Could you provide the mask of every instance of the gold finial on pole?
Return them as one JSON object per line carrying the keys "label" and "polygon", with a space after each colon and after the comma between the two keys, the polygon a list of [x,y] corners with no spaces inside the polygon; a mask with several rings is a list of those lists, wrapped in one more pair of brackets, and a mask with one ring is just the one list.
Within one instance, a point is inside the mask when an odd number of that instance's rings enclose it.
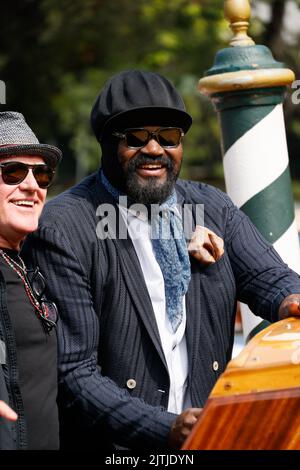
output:
{"label": "gold finial on pole", "polygon": [[249,37],[247,33],[249,25],[249,21],[251,14],[251,10],[249,0],[224,0],[224,7],[225,17],[229,22],[234,35],[230,43],[231,46],[249,46],[255,44],[253,40]]}

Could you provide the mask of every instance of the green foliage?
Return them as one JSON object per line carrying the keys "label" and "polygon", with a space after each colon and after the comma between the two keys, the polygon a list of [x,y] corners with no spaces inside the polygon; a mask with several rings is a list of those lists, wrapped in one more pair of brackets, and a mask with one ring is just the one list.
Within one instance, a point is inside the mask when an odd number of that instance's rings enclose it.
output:
{"label": "green foliage", "polygon": [[[99,166],[99,147],[90,130],[89,116],[91,107],[105,80],[114,73],[122,69],[139,68],[161,72],[174,82],[183,93],[188,110],[194,117],[194,126],[186,138],[183,174],[202,176],[214,171],[214,165],[220,161],[219,138],[215,115],[209,102],[203,101],[196,89],[199,78],[211,65],[213,57],[222,44],[222,35],[226,28],[220,0],[198,2],[189,0],[174,0],[170,2],[159,0],[142,0],[135,2],[128,0],[62,0],[31,0],[12,6],[8,4],[4,7],[8,29],[20,32],[19,37],[14,36],[12,43],[7,41],[0,57],[3,74],[10,87],[9,102],[31,119],[31,124],[43,140],[54,142],[62,147],[65,155],[61,170],[61,184],[70,184],[72,173],[76,180]],[[21,27],[24,16],[28,19],[30,33]],[[15,73],[19,63],[26,74],[25,82],[19,73]],[[5,36],[5,28],[0,35]]]}
{"label": "green foliage", "polygon": [[[113,74],[123,69],[140,68],[159,72],[171,79],[183,94],[188,110],[193,115],[194,125],[185,139],[185,155],[182,175],[195,179],[222,178],[222,171],[219,129],[215,113],[209,101],[201,96],[197,90],[198,79],[211,67],[217,51],[228,44],[231,34],[223,15],[223,0],[140,0],[136,2],[129,0],[38,0],[19,0],[15,2],[3,2],[1,9],[2,26],[0,32],[0,78],[6,81],[8,108],[22,111],[42,141],[57,144],[63,149],[64,159],[60,170],[59,189],[72,183],[99,166],[100,148],[90,130],[89,116],[91,107],[104,82]],[[287,113],[293,153],[299,148],[300,136],[294,117],[297,110],[287,103]],[[252,33],[257,43],[265,43],[265,36],[270,25],[257,19],[252,22]],[[298,41],[295,47],[283,48],[283,57],[277,57],[297,69],[299,65]]]}

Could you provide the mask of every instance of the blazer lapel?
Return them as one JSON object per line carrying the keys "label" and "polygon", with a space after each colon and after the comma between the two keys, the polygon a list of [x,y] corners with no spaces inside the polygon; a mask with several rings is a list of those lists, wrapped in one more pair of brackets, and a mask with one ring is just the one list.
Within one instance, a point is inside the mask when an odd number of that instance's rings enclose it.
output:
{"label": "blazer lapel", "polygon": [[154,344],[161,359],[167,368],[164,354],[162,348],[158,329],[151,301],[141,268],[131,239],[129,237],[126,239],[116,239],[117,249],[120,259],[120,265],[124,276],[124,280],[130,293],[133,302],[143,322],[148,333]]}

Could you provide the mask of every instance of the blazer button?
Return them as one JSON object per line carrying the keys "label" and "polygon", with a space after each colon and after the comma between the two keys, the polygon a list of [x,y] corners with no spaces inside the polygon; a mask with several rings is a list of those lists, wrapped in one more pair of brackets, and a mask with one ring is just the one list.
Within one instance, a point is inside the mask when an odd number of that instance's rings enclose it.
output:
{"label": "blazer button", "polygon": [[130,389],[134,389],[136,386],[136,381],[133,379],[128,379],[126,383],[127,387]]}
{"label": "blazer button", "polygon": [[213,364],[213,369],[214,371],[218,371],[219,367],[219,363],[216,361],[214,361]]}

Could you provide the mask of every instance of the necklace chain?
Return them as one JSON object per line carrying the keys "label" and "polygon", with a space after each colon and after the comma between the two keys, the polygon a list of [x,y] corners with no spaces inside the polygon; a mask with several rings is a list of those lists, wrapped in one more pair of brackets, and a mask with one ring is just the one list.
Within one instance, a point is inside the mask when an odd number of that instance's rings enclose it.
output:
{"label": "necklace chain", "polygon": [[5,252],[1,249],[0,250],[0,254],[8,265],[13,269],[23,282],[27,295],[31,303],[34,307],[39,313],[42,317],[45,315],[38,302],[30,285],[25,277],[27,273],[27,269],[24,262],[20,256],[18,254],[18,259],[20,260],[21,264],[21,266]]}
{"label": "necklace chain", "polygon": [[16,267],[20,270],[24,272],[24,274],[27,274],[27,269],[24,262],[20,256],[18,255],[17,255],[21,265],[19,264],[5,252],[1,249],[0,248],[0,253],[6,262],[12,267],[11,265],[13,265]]}

